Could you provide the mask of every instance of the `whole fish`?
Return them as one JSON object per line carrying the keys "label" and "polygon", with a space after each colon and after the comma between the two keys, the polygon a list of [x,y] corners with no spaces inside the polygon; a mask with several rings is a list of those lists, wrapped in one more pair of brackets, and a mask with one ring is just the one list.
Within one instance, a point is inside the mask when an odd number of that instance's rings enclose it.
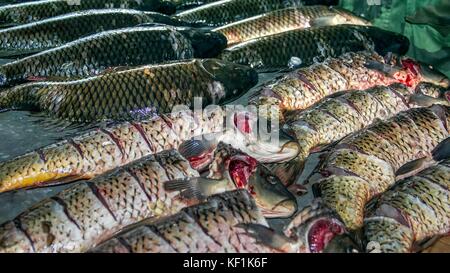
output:
{"label": "whole fish", "polygon": [[38,110],[58,119],[74,122],[91,122],[109,120],[128,120],[141,119],[159,113],[169,113],[176,105],[184,105],[193,108],[196,96],[202,98],[203,105],[218,104],[235,99],[248,90],[258,82],[258,74],[249,67],[226,62],[214,59],[194,59],[192,60],[182,61],[159,65],[144,66],[73,81],[51,82],[38,82],[16,86],[0,93],[0,109]]}
{"label": "whole fish", "polygon": [[78,183],[55,196],[41,202],[11,221],[4,224],[0,227],[0,252],[84,252],[110,237],[123,228],[148,218],[156,219],[165,216],[172,215],[188,205],[181,200],[176,198],[176,194],[166,192],[163,188],[163,181],[199,175],[196,171],[191,168],[188,161],[183,158],[175,151],[167,151],[153,156],[149,156],[124,167],[108,173],[93,180]]}
{"label": "whole fish", "polygon": [[91,10],[76,12],[46,19],[36,22],[0,30],[0,57],[6,57],[36,53],[47,49],[54,48],[88,35],[103,31],[136,26],[145,23],[158,23],[170,25],[182,25],[183,23],[179,21],[162,14],[157,13],[123,9],[103,9],[101,10]]}
{"label": "whole fish", "polygon": [[275,10],[293,6],[298,6],[302,5],[302,0],[287,0],[289,1],[281,0],[222,0],[205,5],[179,13],[175,17],[184,21],[194,23],[201,23],[211,27],[217,27],[260,14]]}
{"label": "whole fish", "polygon": [[[327,145],[337,141],[352,133],[356,132],[372,124],[377,120],[385,120],[394,116],[402,111],[405,111],[413,107],[420,106],[410,102],[410,98],[414,96],[415,92],[409,89],[404,84],[394,84],[389,86],[377,86],[367,90],[346,92],[324,100],[311,107],[304,111],[294,112],[289,114],[284,125],[284,129],[291,132],[295,137],[299,145],[299,152],[297,160],[297,168],[302,169],[303,164],[312,151],[318,147]],[[442,101],[442,104],[450,105],[448,101]],[[426,88],[420,88],[421,91],[426,91]]]}
{"label": "whole fish", "polygon": [[374,252],[410,252],[414,251],[414,244],[434,236],[447,235],[450,231],[450,161],[449,159],[427,169],[414,176],[398,182],[387,191],[373,201],[370,206],[370,212],[364,221],[364,228],[367,245],[367,251]]}
{"label": "whole fish", "polygon": [[257,224],[267,227],[268,224],[248,192],[239,190],[220,194],[211,197],[205,202],[195,206],[184,209],[176,215],[155,222],[151,221],[143,221],[136,226],[119,234],[95,248],[90,252],[103,253],[175,253],[234,253],[238,252],[253,253],[279,252],[277,250],[260,244],[251,236],[244,231],[239,225],[248,224]]}
{"label": "whole fish", "polygon": [[[428,82],[445,89],[450,86],[450,81],[442,74],[418,63],[410,59],[405,59],[403,64],[393,66],[389,65],[389,69],[395,70],[385,74],[387,64],[382,56],[372,52],[363,51],[354,53],[352,52],[346,53],[336,58],[329,58],[323,62],[307,67],[298,69],[290,73],[285,74],[263,85],[255,94],[249,103],[256,106],[263,116],[284,119],[284,112],[291,110],[304,110],[326,97],[345,90],[364,90],[379,85],[389,85],[395,83],[402,83],[413,89],[417,87],[419,83]],[[424,92],[432,92],[431,86],[426,86]],[[428,93],[425,95],[433,95]]]}
{"label": "whole fish", "polygon": [[0,7],[0,25],[15,25],[29,23],[56,16],[72,12],[93,9],[116,8],[127,8],[140,10],[161,12],[167,14],[171,14],[175,11],[175,7],[171,4],[167,2],[158,0],[144,0],[140,1],[132,0],[54,0],[41,0],[7,5]]}
{"label": "whole fish", "polygon": [[401,35],[374,27],[353,25],[339,25],[337,26],[327,26],[315,28],[291,30],[277,34],[251,40],[225,49],[221,55],[223,59],[237,63],[249,65],[260,70],[277,70],[285,68],[289,66],[302,67],[311,65],[314,63],[320,62],[330,57],[337,57],[347,52],[354,52],[366,50],[374,50],[380,54],[384,55],[389,52],[396,53],[402,55],[406,53],[409,47],[409,42],[407,38]]}
{"label": "whole fish", "polygon": [[406,163],[431,156],[432,151],[444,140],[449,137],[450,113],[450,106],[435,105],[427,108],[414,108],[399,114],[385,121],[378,121],[365,129],[346,137],[328,152],[322,163],[311,179],[318,183],[319,194],[325,205],[337,213],[348,229],[355,230],[363,226],[365,206],[372,198],[384,192],[395,183],[397,171]]}
{"label": "whole fish", "polygon": [[[261,164],[254,158],[249,156],[243,152],[232,147],[231,145],[220,142],[211,157],[209,169],[209,174],[205,177],[196,177],[166,182],[164,187],[168,191],[179,191],[181,196],[185,198],[202,201],[211,195],[237,189],[247,189],[251,195],[255,197],[255,201],[265,217],[271,218],[290,217],[296,212],[297,208],[296,199],[270,171]],[[192,162],[191,158],[187,159]]]}
{"label": "whole fish", "polygon": [[305,6],[303,7],[292,7],[278,10],[239,21],[212,30],[224,34],[227,38],[228,42],[228,46],[244,42],[255,38],[259,38],[287,31],[298,29],[302,29],[319,26],[346,24],[363,25],[370,25],[370,22],[351,13],[345,10],[333,7],[321,6]]}
{"label": "whole fish", "polygon": [[53,77],[76,78],[96,75],[112,67],[127,66],[134,66],[158,63],[172,60],[189,59],[195,57],[210,57],[215,55],[226,46],[226,40],[222,35],[209,31],[190,28],[152,27],[138,27],[108,31],[86,37],[46,51],[20,59],[10,63],[0,66],[0,85],[6,85],[35,78],[39,79]]}

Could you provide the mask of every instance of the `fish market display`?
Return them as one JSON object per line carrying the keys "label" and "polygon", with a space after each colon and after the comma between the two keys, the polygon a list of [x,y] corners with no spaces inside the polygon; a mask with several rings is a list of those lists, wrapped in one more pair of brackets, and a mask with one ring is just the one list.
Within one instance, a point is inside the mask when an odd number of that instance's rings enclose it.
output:
{"label": "fish market display", "polygon": [[92,10],[76,12],[31,23],[10,28],[0,30],[0,56],[4,57],[34,53],[59,46],[85,36],[103,31],[135,26],[145,23],[158,23],[172,25],[182,25],[183,23],[179,21],[162,14],[157,13],[123,9],[104,9],[100,10]]}
{"label": "fish market display", "polygon": [[253,200],[246,191],[234,191],[212,196],[205,202],[195,206],[184,209],[179,213],[168,218],[157,221],[145,221],[107,241],[91,251],[101,253],[172,253],[177,252],[181,253],[218,252],[234,253],[239,252],[256,253],[279,252],[259,243],[243,229],[238,225],[249,224],[258,224],[268,227],[267,223]]}
{"label": "fish market display", "polygon": [[189,59],[195,57],[210,57],[216,55],[226,44],[226,40],[222,35],[208,31],[187,28],[155,27],[138,27],[107,31],[83,38],[56,48],[52,49],[0,66],[0,84],[4,85],[35,78],[39,79],[56,77],[75,78],[99,74],[112,67],[145,65],[172,60]]}
{"label": "fish market display", "polygon": [[337,57],[347,52],[353,52],[367,50],[374,50],[383,55],[389,52],[397,53],[401,55],[407,52],[409,46],[409,42],[407,38],[401,35],[374,27],[367,26],[343,25],[337,26],[326,26],[317,28],[301,29],[288,31],[273,35],[255,39],[225,49],[221,55],[223,59],[237,63],[249,65],[260,70],[276,70],[286,68],[289,66],[304,67],[323,60],[330,57]]}
{"label": "fish market display", "polygon": [[375,196],[384,192],[396,182],[396,172],[406,163],[426,157],[430,157],[432,152],[438,144],[449,136],[450,108],[447,106],[435,105],[428,108],[415,108],[400,113],[392,118],[385,121],[379,121],[363,130],[348,136],[341,141],[329,152],[316,172],[313,180],[318,183],[321,198],[326,205],[335,211],[350,230],[354,230],[363,227],[364,208],[368,201]]}
{"label": "fish market display", "polygon": [[248,67],[213,59],[195,59],[174,63],[141,67],[108,73],[93,77],[74,81],[50,82],[38,82],[17,86],[0,93],[0,109],[26,109],[43,111],[55,118],[78,122],[88,122],[108,120],[126,120],[141,119],[159,113],[169,113],[176,105],[185,105],[189,107],[193,107],[195,97],[201,97],[204,105],[223,103],[235,99],[257,83],[258,75],[254,70]]}
{"label": "fish market display", "polygon": [[99,177],[91,181],[81,182],[55,196],[40,203],[11,221],[6,223],[0,227],[0,252],[84,252],[111,236],[124,227],[148,218],[157,218],[173,214],[187,205],[173,194],[166,192],[163,188],[164,181],[198,175],[198,173],[190,167],[188,162],[175,151],[169,151],[144,158],[129,165]]}
{"label": "fish market display", "polygon": [[288,7],[302,5],[302,0],[287,0],[289,1],[281,0],[223,0],[205,5],[179,13],[175,17],[184,21],[194,23],[201,23],[213,27],[220,26],[267,12]]}
{"label": "fish market display", "polygon": [[299,29],[303,29],[316,26],[321,26],[345,24],[364,25],[370,25],[370,23],[364,19],[356,16],[347,11],[338,8],[323,6],[305,6],[303,7],[293,7],[274,11],[246,19],[217,28],[212,30],[224,34],[227,38],[229,46],[235,44],[241,43],[252,39],[280,33],[291,30]]}
{"label": "fish market display", "polygon": [[434,236],[441,235],[447,235],[450,231],[450,203],[449,199],[450,181],[450,160],[447,159],[437,165],[429,168],[414,176],[398,182],[386,192],[374,200],[370,207],[370,212],[364,222],[364,227],[367,244],[367,251],[388,252],[412,252],[415,243]]}
{"label": "fish market display", "polygon": [[144,0],[140,1],[128,0],[43,0],[39,1],[33,1],[21,3],[2,6],[0,8],[0,25],[15,25],[28,23],[72,12],[93,9],[116,8],[126,8],[149,11],[155,11],[170,14],[174,13],[174,6],[167,2],[158,0]]}

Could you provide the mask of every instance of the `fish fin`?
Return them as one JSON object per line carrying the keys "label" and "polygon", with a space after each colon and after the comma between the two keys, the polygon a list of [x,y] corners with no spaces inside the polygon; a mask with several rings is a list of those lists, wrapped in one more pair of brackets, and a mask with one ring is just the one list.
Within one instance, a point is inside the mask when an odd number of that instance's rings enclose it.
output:
{"label": "fish fin", "polygon": [[136,25],[136,27],[160,27],[164,26],[171,27],[171,25],[163,24],[165,23],[151,22],[146,22],[148,23],[144,23]]}
{"label": "fish fin", "polygon": [[436,147],[432,152],[434,160],[439,161],[444,160],[450,158],[450,137],[449,137],[436,146]]}
{"label": "fish fin", "polygon": [[301,172],[303,169],[303,163],[305,162],[300,162],[299,156],[287,162],[276,163],[270,164],[264,164],[274,175],[278,177],[285,186],[289,186],[293,184],[299,176]]}
{"label": "fish fin", "polygon": [[113,73],[124,71],[131,69],[129,66],[116,66],[112,67],[109,67],[99,73],[98,75],[104,75],[108,74]]}
{"label": "fish fin", "polygon": [[311,27],[331,26],[337,24],[337,16],[335,15],[331,15],[327,16],[324,16],[316,18],[310,20],[310,23]]}
{"label": "fish fin", "polygon": [[399,180],[413,175],[427,168],[436,163],[435,162],[431,157],[426,156],[412,161],[405,164],[398,169],[396,173],[396,179]]}
{"label": "fish fin", "polygon": [[198,183],[201,178],[199,177],[195,177],[193,178],[179,179],[168,181],[164,183],[164,189],[169,192],[178,191],[180,192],[180,197],[185,200],[195,200],[200,202],[206,200],[207,196],[203,195],[199,187]]}
{"label": "fish fin", "polygon": [[297,242],[294,240],[266,226],[260,224],[250,223],[239,223],[235,227],[243,229],[245,234],[255,239],[257,243],[262,244],[277,250],[284,252],[295,252],[297,248]]}
{"label": "fish fin", "polygon": [[435,98],[424,94],[412,94],[409,99],[409,103],[412,104],[422,107],[429,107],[435,104],[445,105],[446,106],[450,106],[450,102],[446,99]]}
{"label": "fish fin", "polygon": [[71,77],[70,79],[66,77],[50,76],[45,77],[39,76],[31,76],[26,78],[26,81],[32,82],[47,81],[55,81],[53,82],[64,81],[73,80]]}
{"label": "fish fin", "polygon": [[182,156],[188,160],[193,168],[199,171],[203,170],[210,164],[213,159],[212,155],[216,146],[214,141],[210,141],[203,138],[202,140],[196,139],[192,139],[185,141],[180,145],[178,150]]}
{"label": "fish fin", "polygon": [[392,77],[393,75],[401,70],[399,67],[394,66],[377,61],[373,60],[369,60],[363,65],[367,68],[372,70],[376,70],[387,75]]}

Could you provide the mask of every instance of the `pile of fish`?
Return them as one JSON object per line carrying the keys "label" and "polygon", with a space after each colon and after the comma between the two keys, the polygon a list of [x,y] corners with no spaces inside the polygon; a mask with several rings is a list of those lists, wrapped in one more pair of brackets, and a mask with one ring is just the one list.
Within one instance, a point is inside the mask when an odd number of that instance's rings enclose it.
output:
{"label": "pile of fish", "polygon": [[[32,0],[0,6],[0,57],[11,59],[0,67],[0,111],[41,111],[40,118],[55,126],[74,126],[84,130],[74,135],[16,157],[0,162],[0,193],[71,183],[66,189],[43,200],[0,226],[0,252],[112,252],[116,253],[195,252],[312,253],[323,252],[419,252],[450,231],[450,80],[430,66],[407,57],[410,42],[402,35],[371,26],[370,22],[338,7],[327,6],[330,1],[286,0],[77,0]],[[270,80],[263,80],[260,75],[266,72],[276,73]],[[229,107],[243,97],[244,107]],[[278,140],[263,138],[262,133],[275,135]],[[281,219],[286,224],[281,228],[275,223]]]}

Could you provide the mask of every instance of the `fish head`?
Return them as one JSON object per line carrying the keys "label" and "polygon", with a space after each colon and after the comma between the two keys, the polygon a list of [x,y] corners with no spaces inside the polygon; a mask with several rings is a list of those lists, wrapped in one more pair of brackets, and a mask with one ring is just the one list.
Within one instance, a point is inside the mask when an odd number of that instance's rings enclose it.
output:
{"label": "fish head", "polygon": [[258,82],[258,75],[256,71],[250,67],[216,59],[205,59],[201,60],[203,69],[213,77],[216,81],[221,83],[221,87],[224,91],[218,98],[217,103],[223,103],[234,100],[246,92]]}
{"label": "fish head", "polygon": [[262,211],[263,215],[268,218],[280,218],[289,217],[295,213],[297,209],[297,205],[296,200],[292,193],[282,184],[280,180],[269,171],[266,167],[259,163],[253,158],[247,155],[238,153],[230,158],[227,163],[227,175],[232,183],[233,182],[236,188],[240,188],[247,189],[254,198],[258,206]]}
{"label": "fish head", "polygon": [[189,40],[194,50],[194,58],[212,58],[217,56],[222,50],[226,48],[227,44],[227,40],[225,36],[221,33],[199,28],[189,27],[178,27],[177,30],[179,32]]}
{"label": "fish head", "polygon": [[349,11],[335,7],[330,7],[330,9],[336,12],[336,17],[335,15],[334,20],[336,25],[345,24],[361,25],[366,26],[370,26],[372,25],[370,21],[366,20],[366,19],[356,15]]}
{"label": "fish head", "polygon": [[299,252],[313,253],[332,252],[352,252],[359,248],[349,235],[343,223],[336,214],[327,208],[323,207],[317,200],[314,200],[312,205],[305,208],[296,215],[286,228],[286,234],[292,238],[296,238],[300,246]]}
{"label": "fish head", "polygon": [[381,29],[381,28],[366,26],[359,29],[367,34],[368,34],[375,45],[375,51],[382,55],[385,55],[389,53],[395,53],[401,55],[406,54],[409,49],[410,43],[409,39],[405,36],[397,33]]}

